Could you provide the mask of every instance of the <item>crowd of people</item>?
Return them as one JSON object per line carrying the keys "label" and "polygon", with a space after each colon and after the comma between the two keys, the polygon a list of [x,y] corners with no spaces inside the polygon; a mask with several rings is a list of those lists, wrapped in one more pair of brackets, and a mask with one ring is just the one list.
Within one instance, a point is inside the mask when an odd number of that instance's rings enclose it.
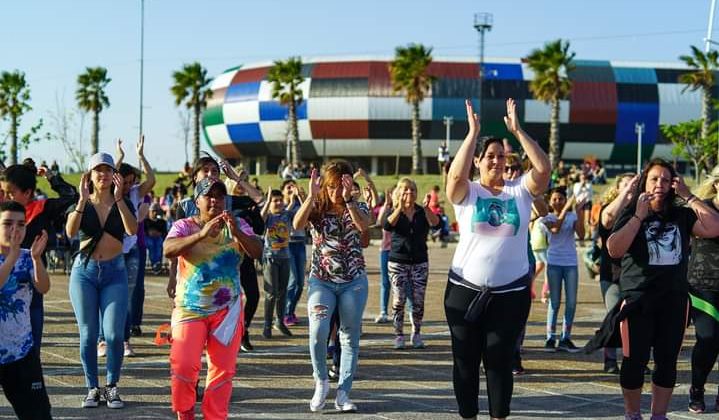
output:
{"label": "crowd of people", "polygon": [[[0,221],[0,386],[20,419],[49,419],[52,411],[42,375],[43,295],[51,288],[46,252],[60,241],[76,247],[70,266],[69,295],[79,330],[79,352],[87,389],[80,406],[123,408],[119,386],[124,358],[135,356],[130,337],[142,335],[145,272],[168,275],[167,294],[172,299],[170,364],[171,404],[178,419],[194,419],[197,398],[205,419],[227,419],[238,353],[254,351],[249,330],[261,297],[257,271],[261,271],[264,302],[262,337],[272,339],[274,331],[287,337],[301,320],[296,311],[305,291],[314,394],[308,395],[311,412],[324,410],[332,378],[338,382],[333,407],[342,413],[358,410],[350,395],[358,364],[362,320],[370,291],[364,249],[369,246],[372,227],[382,230],[379,248],[379,308],[375,323],[392,323],[394,349],[425,348],[422,331],[429,266],[428,239],[447,241],[450,229],[439,184],[424,194],[411,177],[380,193],[367,172],[339,159],[318,168],[281,167],[282,182],[263,191],[246,173],[208,155],[185,167],[175,185],[155,196],[155,174],[144,155],[144,136],[136,146],[139,169],[127,164],[121,141],[114,156],[103,152],[92,155],[77,188],[67,183],[56,169],[26,161],[3,169]],[[604,351],[604,371],[619,375],[627,420],[641,419],[639,400],[647,372],[652,378],[652,419],[665,419],[677,374],[677,362],[689,316],[694,322],[697,340],[693,350],[689,411],[705,412],[704,388],[719,351],[719,168],[692,194],[672,165],[660,159],[651,160],[639,175],[621,173],[600,198],[594,195],[593,184],[607,182],[603,166],[595,161],[567,171],[563,163],[553,168],[544,150],[520,127],[514,100],[508,99],[504,123],[521,147],[521,153],[510,152],[504,139],[480,136],[480,122],[469,100],[466,104],[469,130],[455,157],[440,160],[447,201],[454,206],[459,240],[450,264],[443,304],[451,339],[454,392],[461,418],[477,418],[481,365],[485,372],[490,418],[509,417],[514,376],[523,374],[522,347],[536,283],[542,278],[540,298],[547,307],[545,351],[581,352],[571,337],[582,264],[598,280],[607,315],[595,337],[583,349]],[[46,177],[58,197],[52,198],[37,193],[37,176]],[[207,377],[204,387],[198,385],[203,352],[207,352]],[[107,371],[104,387],[98,379],[98,362],[102,357]],[[411,333],[405,339],[405,312],[410,312]],[[561,333],[557,329],[561,301],[565,301]],[[654,369],[647,367],[651,351]]]}

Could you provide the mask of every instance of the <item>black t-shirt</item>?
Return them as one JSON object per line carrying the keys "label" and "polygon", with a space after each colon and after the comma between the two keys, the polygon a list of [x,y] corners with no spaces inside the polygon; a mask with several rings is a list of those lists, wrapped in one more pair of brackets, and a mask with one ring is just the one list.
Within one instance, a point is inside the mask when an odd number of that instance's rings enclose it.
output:
{"label": "black t-shirt", "polygon": [[621,259],[612,258],[609,254],[606,245],[608,239],[612,232],[611,230],[606,228],[601,221],[601,217],[606,208],[606,205],[601,208],[600,213],[598,227],[598,234],[601,240],[599,269],[600,281],[606,281],[614,283],[617,283],[619,279],[619,274],[621,266]]}
{"label": "black t-shirt", "polygon": [[[688,274],[689,283],[696,289],[711,291],[719,291],[719,237],[713,238],[693,238],[692,243],[692,250],[689,263]],[[709,199],[704,201],[709,207],[719,210],[714,204],[713,200]]]}
{"label": "black t-shirt", "polygon": [[[688,291],[687,268],[691,232],[697,217],[692,209],[685,207],[675,207],[664,217],[652,212],[643,222],[627,252],[622,258],[621,264],[622,268],[620,282],[620,289],[624,295],[631,295],[640,296],[648,292],[656,295],[668,291],[677,291],[684,292]],[[632,206],[625,209],[616,222],[613,231],[618,231],[633,218],[636,209]]]}
{"label": "black t-shirt", "polygon": [[423,263],[428,261],[428,254],[426,242],[427,236],[430,229],[430,224],[426,217],[424,210],[421,206],[415,204],[415,211],[413,219],[410,221],[404,213],[400,213],[399,218],[393,227],[387,220],[384,225],[384,230],[391,232],[391,248],[388,261],[407,264],[416,264]]}

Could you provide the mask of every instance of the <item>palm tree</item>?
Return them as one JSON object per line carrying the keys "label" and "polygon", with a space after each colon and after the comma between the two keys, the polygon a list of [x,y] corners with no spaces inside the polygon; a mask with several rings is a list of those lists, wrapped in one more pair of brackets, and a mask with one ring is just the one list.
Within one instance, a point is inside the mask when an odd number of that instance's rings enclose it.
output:
{"label": "palm tree", "polygon": [[557,167],[562,150],[559,130],[560,100],[568,98],[571,90],[571,82],[567,75],[574,67],[572,61],[575,56],[575,52],[569,52],[569,42],[559,39],[548,43],[541,49],[534,49],[526,58],[527,64],[534,73],[534,78],[529,85],[530,90],[535,98],[549,104],[551,108],[550,121],[549,154],[552,167]]}
{"label": "palm tree", "polygon": [[405,47],[397,47],[395,51],[395,58],[389,65],[389,70],[392,86],[394,92],[404,92],[405,98],[412,108],[412,174],[422,174],[422,160],[421,137],[419,105],[427,95],[435,78],[427,73],[428,68],[432,61],[432,48],[427,48],[421,44],[410,44]]}
{"label": "palm tree", "polygon": [[303,92],[299,85],[305,80],[302,74],[302,62],[300,57],[291,57],[285,61],[278,60],[274,62],[273,66],[269,69],[267,80],[272,83],[272,97],[288,108],[288,133],[291,152],[290,161],[293,166],[297,167],[301,161],[301,154],[299,146],[299,137],[297,121],[297,109],[303,101]]}
{"label": "palm tree", "polygon": [[32,109],[28,102],[30,99],[30,90],[25,78],[25,74],[17,70],[11,72],[3,71],[0,75],[0,115],[1,119],[10,118],[10,131],[9,135],[11,139],[10,154],[10,164],[17,164],[18,136],[18,128],[21,116]]}
{"label": "palm tree", "polygon": [[701,132],[701,138],[708,138],[710,130],[711,119],[712,93],[712,89],[715,83],[715,76],[714,72],[719,68],[719,53],[715,50],[704,53],[695,46],[691,46],[692,51],[692,55],[683,55],[679,57],[693,71],[679,75],[679,81],[688,85],[683,90],[683,92],[689,89],[693,91],[702,89],[702,100],[701,117],[702,121]]}
{"label": "palm tree", "polygon": [[198,62],[183,65],[181,70],[173,72],[174,83],[170,89],[175,98],[175,103],[178,107],[184,102],[187,108],[192,110],[194,119],[193,123],[194,127],[193,140],[193,161],[198,161],[200,153],[200,122],[202,111],[206,108],[207,100],[211,97],[212,93],[208,86],[211,81],[207,76],[207,70]]}
{"label": "palm tree", "polygon": [[107,69],[103,67],[87,67],[85,72],[79,75],[77,79],[78,87],[76,91],[76,98],[79,108],[86,112],[92,112],[93,116],[93,126],[91,136],[91,153],[94,154],[98,152],[99,148],[99,132],[100,128],[99,119],[100,113],[106,108],[110,106],[109,100],[106,94],[105,90],[111,79],[107,77]]}

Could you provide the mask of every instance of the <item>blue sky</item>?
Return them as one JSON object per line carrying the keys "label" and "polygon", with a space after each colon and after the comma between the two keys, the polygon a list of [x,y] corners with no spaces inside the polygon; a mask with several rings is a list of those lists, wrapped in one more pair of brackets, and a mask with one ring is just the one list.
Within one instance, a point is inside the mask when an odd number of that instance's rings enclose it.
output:
{"label": "blue sky", "polygon": [[[670,0],[538,1],[365,0],[360,2],[320,0],[291,1],[269,0],[145,0],[145,111],[146,154],[151,164],[162,171],[180,168],[185,158],[179,115],[169,91],[172,72],[188,62],[200,61],[212,76],[237,65],[298,55],[309,57],[339,55],[392,55],[395,46],[415,42],[434,47],[434,57],[477,56],[478,36],[471,23],[475,12],[491,12],[494,16],[494,27],[486,39],[486,57],[520,57],[549,40],[560,38],[569,39],[577,58],[673,62],[693,44],[701,45],[706,32],[710,0],[674,1]],[[101,115],[100,149],[113,152],[115,138],[123,137],[129,150],[128,161],[136,164],[133,147],[137,137],[139,108],[140,0],[7,0],[0,5],[0,70],[24,70],[31,87],[33,111],[25,117],[21,132],[39,118],[45,118],[45,130],[54,131],[49,116],[56,110],[56,99],[64,100],[66,110],[73,109],[77,75],[87,66],[105,66],[112,80],[107,90],[112,105]],[[68,162],[61,145],[44,142],[20,153],[41,160]],[[0,122],[0,131],[7,132],[7,122]],[[87,117],[84,123],[89,130],[90,121]]]}

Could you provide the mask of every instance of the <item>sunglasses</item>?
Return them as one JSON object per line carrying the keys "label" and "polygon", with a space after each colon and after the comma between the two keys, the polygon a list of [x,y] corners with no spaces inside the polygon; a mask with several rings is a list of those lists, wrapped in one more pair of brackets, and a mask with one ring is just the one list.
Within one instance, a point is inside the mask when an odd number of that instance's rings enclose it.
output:
{"label": "sunglasses", "polygon": [[520,168],[520,166],[518,165],[513,165],[511,166],[505,166],[505,172],[508,173],[514,172],[519,170]]}

